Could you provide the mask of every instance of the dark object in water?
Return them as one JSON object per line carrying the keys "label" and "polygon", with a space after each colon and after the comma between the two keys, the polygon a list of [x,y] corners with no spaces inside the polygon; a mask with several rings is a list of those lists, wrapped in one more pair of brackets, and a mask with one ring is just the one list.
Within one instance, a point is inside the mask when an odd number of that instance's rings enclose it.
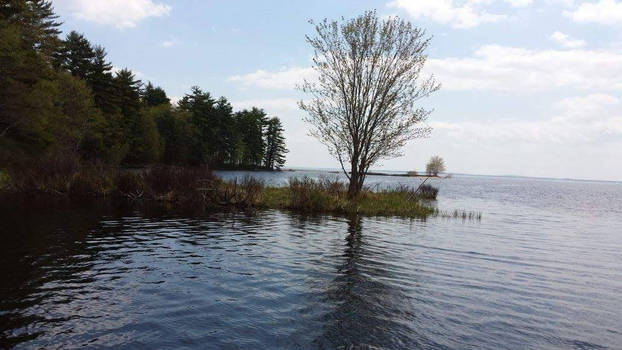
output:
{"label": "dark object in water", "polygon": [[438,192],[438,188],[436,188],[428,184],[423,184],[425,185],[422,185],[418,188],[417,193],[421,198],[426,199],[430,199],[435,200],[437,197]]}

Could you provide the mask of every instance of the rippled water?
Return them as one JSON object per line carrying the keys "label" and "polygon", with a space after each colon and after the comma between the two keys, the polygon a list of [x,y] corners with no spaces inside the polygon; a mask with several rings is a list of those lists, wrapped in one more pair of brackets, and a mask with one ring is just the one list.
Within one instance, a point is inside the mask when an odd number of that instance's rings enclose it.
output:
{"label": "rippled water", "polygon": [[[476,210],[484,213],[481,222],[434,218],[425,221],[382,218],[305,217],[286,212],[268,211],[251,216],[239,214],[192,215],[95,203],[58,207],[14,202],[1,207],[0,282],[0,347],[66,349],[77,348],[318,349],[347,348],[352,345],[388,349],[613,349],[622,347],[622,184],[616,183],[460,176],[435,182],[442,189],[438,204],[440,208]],[[369,183],[387,185],[421,181],[413,178],[371,177]],[[290,173],[262,174],[268,182],[283,183]]]}

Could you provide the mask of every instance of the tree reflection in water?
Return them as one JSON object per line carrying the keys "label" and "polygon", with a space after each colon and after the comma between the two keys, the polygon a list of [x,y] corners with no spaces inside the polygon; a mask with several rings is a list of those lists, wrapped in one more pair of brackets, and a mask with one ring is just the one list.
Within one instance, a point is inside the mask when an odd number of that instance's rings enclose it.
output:
{"label": "tree reflection in water", "polygon": [[[379,244],[370,239],[375,233],[364,229],[363,218],[353,217],[347,220],[347,234],[343,247],[343,263],[339,266],[336,277],[332,282],[327,293],[329,302],[333,305],[333,310],[324,316],[325,333],[314,342],[321,348],[340,348],[347,349],[406,348],[412,349],[423,348],[444,348],[441,344],[436,343],[416,330],[419,316],[411,304],[415,302],[404,287],[396,286],[395,280],[399,276],[393,276],[394,266],[389,266],[390,262],[395,262],[399,257],[391,256],[392,252],[373,245]],[[392,284],[387,281],[393,279]]]}

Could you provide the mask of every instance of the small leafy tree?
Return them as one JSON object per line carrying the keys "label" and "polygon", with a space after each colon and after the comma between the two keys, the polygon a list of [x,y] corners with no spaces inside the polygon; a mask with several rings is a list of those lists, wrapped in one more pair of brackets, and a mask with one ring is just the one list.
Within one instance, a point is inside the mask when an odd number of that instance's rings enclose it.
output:
{"label": "small leafy tree", "polygon": [[420,126],[430,112],[416,105],[417,101],[441,88],[432,77],[425,79],[421,75],[427,56],[425,52],[430,42],[424,30],[415,27],[410,23],[395,17],[381,20],[374,10],[350,20],[330,21],[325,20],[315,25],[316,37],[307,37],[307,41],[314,50],[313,66],[318,78],[314,81],[305,81],[302,90],[312,96],[309,102],[299,102],[300,108],[308,113],[306,120],[312,127],[311,134],[327,146],[331,154],[336,157],[349,181],[349,195],[353,196],[360,192],[369,168],[383,159],[399,156],[401,148],[411,139],[428,136],[430,128]]}
{"label": "small leafy tree", "polygon": [[445,171],[446,169],[444,164],[444,160],[441,157],[437,156],[433,156],[429,161],[426,166],[426,173],[430,176],[438,176],[439,173]]}

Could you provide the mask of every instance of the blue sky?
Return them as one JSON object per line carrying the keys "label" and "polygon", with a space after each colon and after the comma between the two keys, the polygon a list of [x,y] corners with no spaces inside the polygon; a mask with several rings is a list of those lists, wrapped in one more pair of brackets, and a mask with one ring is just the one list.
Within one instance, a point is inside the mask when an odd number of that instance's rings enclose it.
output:
{"label": "blue sky", "polygon": [[430,138],[415,140],[404,148],[402,157],[383,161],[377,168],[395,170],[423,169],[430,156],[437,154],[445,158],[449,172],[613,180],[622,180],[622,0],[493,0],[277,1],[138,0],[53,0],[54,6],[64,22],[63,29],[81,31],[94,43],[104,45],[115,68],[131,68],[142,79],[163,87],[171,97],[180,98],[195,84],[217,96],[227,96],[236,110],[257,105],[284,121],[289,150],[287,167],[337,167],[323,145],[307,135],[302,112],[296,108],[296,101],[304,96],[293,88],[304,77],[311,78],[310,59],[312,53],[303,38],[313,30],[307,19],[353,17],[369,9],[376,9],[381,16],[397,15],[425,29],[433,38],[425,71],[436,76],[443,85],[442,90],[421,103],[434,110],[427,123],[434,128]]}

